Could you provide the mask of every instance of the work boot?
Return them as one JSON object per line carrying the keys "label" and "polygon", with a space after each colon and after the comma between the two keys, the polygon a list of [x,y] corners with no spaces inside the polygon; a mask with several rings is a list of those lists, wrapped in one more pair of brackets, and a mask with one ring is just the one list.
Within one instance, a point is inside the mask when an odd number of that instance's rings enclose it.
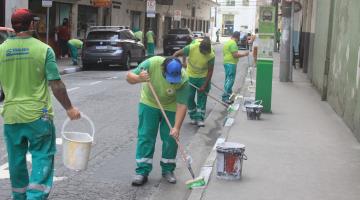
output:
{"label": "work boot", "polygon": [[193,125],[197,125],[197,120],[191,120],[190,123],[191,124]]}
{"label": "work boot", "polygon": [[144,175],[136,174],[133,179],[132,181],[132,185],[135,186],[141,186],[145,184],[148,180],[148,177]]}
{"label": "work boot", "polygon": [[161,175],[167,180],[167,182],[174,184],[176,183],[176,178],[173,172],[167,172]]}
{"label": "work boot", "polygon": [[197,121],[197,126],[200,127],[205,127],[205,125],[204,121]]}

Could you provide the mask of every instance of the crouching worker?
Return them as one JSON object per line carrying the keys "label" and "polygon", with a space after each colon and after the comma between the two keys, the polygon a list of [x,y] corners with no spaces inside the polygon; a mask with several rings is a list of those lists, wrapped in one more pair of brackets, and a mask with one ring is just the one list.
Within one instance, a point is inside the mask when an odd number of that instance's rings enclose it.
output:
{"label": "crouching worker", "polygon": [[[160,163],[162,170],[162,176],[170,183],[176,183],[176,179],[174,175],[176,164],[177,144],[174,138],[179,138],[180,130],[187,110],[188,90],[188,79],[182,67],[181,61],[174,57],[166,58],[158,56],[154,56],[142,62],[138,67],[127,74],[127,80],[130,84],[143,83],[141,93],[138,116],[139,120],[138,129],[138,137],[136,153],[136,164],[137,162],[136,174],[132,182],[132,186],[140,186],[147,182],[148,176],[152,169],[153,156],[154,152],[158,129],[160,127],[160,135],[162,142],[162,157]],[[152,93],[147,82],[151,82],[160,101],[173,128],[170,130]]]}
{"label": "crouching worker", "polygon": [[68,42],[68,46],[70,50],[71,57],[72,59],[73,65],[77,65],[78,64],[77,60],[78,62],[78,49],[82,49],[83,45],[83,42],[81,40],[77,39],[70,39]]}

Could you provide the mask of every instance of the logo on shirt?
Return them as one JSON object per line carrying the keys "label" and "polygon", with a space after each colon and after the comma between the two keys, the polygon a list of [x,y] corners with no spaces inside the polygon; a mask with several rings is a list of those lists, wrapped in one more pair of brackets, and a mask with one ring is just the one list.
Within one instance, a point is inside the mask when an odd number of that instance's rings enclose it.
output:
{"label": "logo on shirt", "polygon": [[8,49],[6,52],[6,56],[9,57],[9,56],[22,55],[28,55],[29,53],[29,48],[11,48],[13,49]]}
{"label": "logo on shirt", "polygon": [[175,92],[176,91],[172,88],[168,88],[166,91],[168,95],[173,95]]}

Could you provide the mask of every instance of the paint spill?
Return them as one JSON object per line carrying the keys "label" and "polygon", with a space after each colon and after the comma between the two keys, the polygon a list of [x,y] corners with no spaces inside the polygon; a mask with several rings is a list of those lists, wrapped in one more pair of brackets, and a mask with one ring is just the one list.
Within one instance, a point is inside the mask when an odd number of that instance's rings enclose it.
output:
{"label": "paint spill", "polygon": [[346,54],[346,60],[348,63],[349,58],[350,50],[349,44],[347,45]]}

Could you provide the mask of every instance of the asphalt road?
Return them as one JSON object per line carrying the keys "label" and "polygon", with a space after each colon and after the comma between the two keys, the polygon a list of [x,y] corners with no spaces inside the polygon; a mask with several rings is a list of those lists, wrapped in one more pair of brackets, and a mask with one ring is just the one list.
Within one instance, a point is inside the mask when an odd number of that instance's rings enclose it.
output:
{"label": "asphalt road", "polygon": [[[157,190],[161,180],[160,158],[161,142],[159,136],[154,157],[154,168],[150,175],[148,184],[142,187],[131,187],[131,181],[135,167],[135,152],[137,132],[137,110],[140,93],[140,85],[130,85],[125,81],[126,71],[102,71],[88,71],[65,75],[61,76],[66,85],[73,104],[92,119],[96,127],[95,142],[93,146],[87,171],[77,172],[66,169],[62,163],[61,127],[66,117],[65,112],[57,101],[53,100],[56,114],[55,121],[57,132],[57,149],[55,169],[55,183],[49,199],[55,200],[102,199],[110,200],[115,199],[147,199]],[[1,127],[0,134],[0,199],[10,199],[10,187],[7,175],[7,162],[6,153],[3,141],[3,131]],[[224,77],[224,71],[222,65],[222,58],[221,45],[216,45],[216,53],[217,57],[213,82],[222,87]],[[187,116],[181,131],[181,140],[184,145],[188,144],[196,133],[198,128],[190,124]],[[89,132],[90,128],[85,120],[71,122],[65,129],[69,131]],[[217,103],[209,97],[207,115]],[[213,87],[210,93],[220,98],[221,92]]]}

